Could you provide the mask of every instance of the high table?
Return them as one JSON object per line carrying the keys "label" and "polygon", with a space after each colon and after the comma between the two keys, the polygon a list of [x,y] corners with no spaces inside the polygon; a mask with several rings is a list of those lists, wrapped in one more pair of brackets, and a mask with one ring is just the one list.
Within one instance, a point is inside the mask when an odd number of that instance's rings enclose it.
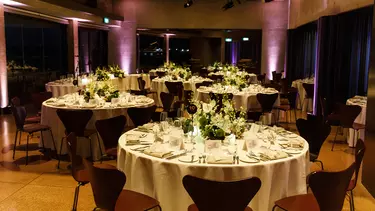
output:
{"label": "high table", "polygon": [[[93,110],[93,115],[87,124],[86,129],[95,129],[95,124],[96,120],[106,119],[121,115],[124,115],[126,118],[126,124],[130,126],[134,125],[127,113],[127,109],[133,107],[149,107],[155,104],[154,103],[153,99],[148,98],[150,102],[145,103],[130,104],[121,106],[112,107],[111,103],[106,103],[103,107],[91,108],[92,107],[77,106],[57,105],[49,104],[45,101],[42,105],[41,116],[41,124],[50,126],[52,131],[58,152],[60,151],[60,145],[63,137],[65,137],[65,128],[63,124],[60,120],[56,113],[57,109],[76,110]],[[77,153],[83,157],[91,156],[90,152],[89,141],[83,138],[78,138],[77,147]],[[101,158],[97,137],[97,135],[93,135],[89,138],[91,138],[94,160],[97,160]],[[53,144],[51,136],[47,133],[43,133],[44,143],[45,141],[45,147],[53,149]],[[66,144],[63,143],[62,148],[62,154],[67,154]],[[104,152],[104,146],[101,142],[102,152]]]}
{"label": "high table", "polygon": [[156,91],[157,93],[157,97],[154,99],[157,106],[159,107],[163,107],[163,105],[160,97],[160,93],[163,92],[169,93],[168,89],[165,84],[165,81],[178,82],[183,82],[184,90],[187,90],[195,92],[196,90],[195,84],[197,83],[201,83],[205,81],[212,81],[211,79],[205,78],[199,78],[201,77],[195,78],[195,77],[185,81],[181,80],[169,80],[162,78],[156,78],[152,80],[151,85],[151,90]]}
{"label": "high table", "polygon": [[[306,92],[303,86],[303,83],[312,84],[314,84],[314,78],[307,78],[305,79],[299,79],[292,82],[292,87],[297,88],[298,92],[298,96],[296,100],[296,102],[297,108],[302,110],[303,111],[312,111],[313,109],[313,100],[311,99],[309,99],[307,104],[303,102],[305,102],[305,100]],[[303,105],[303,109],[302,107]]]}
{"label": "high table", "polygon": [[[131,75],[127,75],[123,78],[115,78],[111,79],[112,84],[118,89],[122,92],[124,92],[130,90],[139,90],[138,81],[138,77],[142,77],[142,79],[146,82],[145,85],[145,89],[150,88],[150,78],[149,74],[129,74]],[[67,79],[65,80],[60,80],[46,83],[45,85],[46,91],[52,92],[52,96],[55,97],[62,96],[68,94],[70,94],[76,92],[84,87],[83,83],[79,83],[78,87],[73,85],[72,80]]]}
{"label": "high table", "polygon": [[[355,120],[355,123],[357,123],[365,125],[366,123],[366,111],[367,101],[367,97],[363,96],[355,96],[355,97],[348,99],[346,103],[348,105],[357,105],[361,106],[362,110]],[[363,130],[361,130],[357,132],[353,129],[349,129],[349,134],[348,132],[347,140],[349,147],[355,147],[357,141],[360,137],[363,141],[365,137],[365,131]]]}
{"label": "high table", "polygon": [[[229,181],[240,180],[252,177],[257,177],[261,179],[262,183],[260,190],[254,197],[249,205],[253,210],[257,210],[266,211],[271,210],[275,201],[285,197],[306,193],[306,177],[309,171],[309,161],[308,144],[302,137],[295,135],[294,138],[303,142],[304,146],[300,153],[276,160],[262,161],[255,163],[245,163],[241,161],[239,164],[212,164],[193,162],[195,163],[182,163],[179,158],[165,159],[153,157],[136,150],[140,145],[136,146],[127,146],[126,141],[128,135],[145,134],[140,132],[132,130],[122,135],[119,140],[117,167],[126,174],[127,180],[125,188],[145,194],[155,198],[159,201],[164,211],[180,211],[187,210],[188,206],[193,203],[190,197],[183,187],[182,180],[185,175],[190,175],[210,180],[223,181]],[[242,158],[247,153],[243,150],[244,140],[239,139],[237,142],[237,154]],[[145,139],[152,139],[153,133],[146,133]],[[196,144],[194,148],[198,148],[200,144]],[[164,135],[164,140],[169,138]],[[196,152],[188,153],[188,155]]]}

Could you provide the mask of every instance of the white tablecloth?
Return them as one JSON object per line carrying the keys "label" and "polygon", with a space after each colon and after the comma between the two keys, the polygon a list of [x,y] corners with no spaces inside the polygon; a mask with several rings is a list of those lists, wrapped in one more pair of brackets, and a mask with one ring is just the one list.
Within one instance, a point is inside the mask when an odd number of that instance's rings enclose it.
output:
{"label": "white tablecloth", "polygon": [[[258,93],[246,93],[240,92],[233,95],[233,100],[235,107],[236,111],[241,109],[241,107],[247,111],[251,109],[258,109],[262,108],[258,101],[256,95]],[[196,93],[197,93],[197,99],[204,102],[208,103],[210,100],[209,92],[207,91],[203,91],[199,88]],[[280,95],[275,102],[273,106],[279,106],[280,104]]]}
{"label": "white tablecloth", "polygon": [[[126,144],[126,133],[119,139],[119,149],[118,154],[117,167],[126,174],[127,180],[125,188],[145,194],[156,198],[160,203],[164,211],[185,211],[189,205],[193,202],[184,188],[182,182],[182,178],[186,175],[190,175],[211,180],[226,181],[240,180],[252,177],[257,177],[261,179],[262,183],[260,190],[254,197],[249,205],[253,210],[266,211],[271,210],[275,201],[285,197],[306,193],[306,176],[309,171],[309,164],[308,145],[306,141],[302,153],[291,157],[278,160],[262,162],[253,164],[242,163],[238,164],[212,164],[186,163],[179,162],[177,158],[169,160],[152,157],[133,150]],[[238,147],[243,146],[243,140],[238,140]],[[237,150],[241,156],[241,152]],[[244,153],[247,152],[240,150]]]}
{"label": "white tablecloth", "polygon": [[[122,92],[130,90],[139,90],[138,82],[137,78],[142,76],[142,79],[146,81],[145,87],[146,89],[150,88],[150,78],[149,74],[129,74],[131,75],[126,75],[125,78],[117,78],[111,79],[111,81],[115,87],[117,87],[121,93]],[[59,82],[47,82],[49,83],[45,84],[46,91],[52,92],[52,96],[55,97],[62,96],[68,94],[70,94],[76,92],[84,87],[83,85],[79,85],[78,87],[74,86],[71,82],[57,83]]]}
{"label": "white tablecloth", "polygon": [[[52,131],[58,152],[59,152],[60,148],[61,140],[65,135],[65,128],[63,124],[57,115],[56,110],[59,109],[65,109],[74,110],[74,108],[61,107],[57,107],[48,105],[44,102],[42,105],[41,118],[41,124],[50,126]],[[95,124],[96,120],[106,119],[120,115],[124,115],[127,119],[126,124],[128,126],[132,126],[134,125],[127,113],[127,109],[130,107],[122,107],[118,108],[110,108],[84,109],[93,111],[93,115],[86,127],[88,129],[95,129]],[[89,140],[82,138],[78,138],[77,153],[84,157],[90,156],[90,149]],[[94,160],[100,159],[100,152],[97,137],[96,135],[92,135],[91,138]],[[43,133],[45,147],[53,149],[52,139],[49,133]],[[62,154],[67,154],[66,143],[65,140],[62,147]],[[135,107],[151,107],[154,103],[152,100],[152,103],[136,106]],[[104,146],[101,141],[102,152],[104,152]]]}
{"label": "white tablecloth", "polygon": [[[305,90],[303,87],[303,83],[306,83],[314,84],[314,82],[308,81],[307,80],[304,82],[303,80],[299,79],[292,82],[292,87],[293,87],[298,89],[298,95],[296,101],[296,105],[298,109],[302,109],[302,111],[313,111],[313,100],[311,99],[308,100],[308,102],[305,102],[306,91]],[[303,108],[301,108],[301,107],[303,103]]]}
{"label": "white tablecloth", "polygon": [[[353,129],[349,129],[349,134],[348,132],[347,140],[349,147],[355,147],[357,141],[360,137],[363,141],[365,138],[365,130],[359,130],[359,132],[357,132]],[[350,98],[352,99],[348,99],[346,103],[348,105],[358,105],[362,107],[362,110],[355,120],[355,123],[357,123],[365,125],[366,123],[366,107],[367,103],[366,104],[359,103],[353,102],[354,98]],[[366,98],[366,103],[367,101],[367,99]]]}
{"label": "white tablecloth", "polygon": [[[155,95],[154,98],[155,102],[158,107],[163,107],[163,105],[160,97],[160,93],[163,92],[169,93],[168,89],[165,84],[165,80],[164,79],[156,78],[152,80],[151,86],[151,90],[157,92],[157,98]],[[195,84],[197,83],[201,83],[204,81],[213,81],[209,79],[204,79],[206,80],[191,80],[185,81],[183,82],[184,90],[189,90],[195,92],[196,90]],[[178,82],[178,80],[174,81],[172,82]]]}

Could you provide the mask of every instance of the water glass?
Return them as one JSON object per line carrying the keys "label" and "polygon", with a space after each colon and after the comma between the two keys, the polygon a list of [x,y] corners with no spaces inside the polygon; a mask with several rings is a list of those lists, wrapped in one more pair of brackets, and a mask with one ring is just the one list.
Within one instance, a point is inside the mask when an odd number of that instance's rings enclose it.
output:
{"label": "water glass", "polygon": [[169,117],[167,118],[166,119],[166,120],[170,126],[171,126],[175,125],[173,123],[173,119]]}

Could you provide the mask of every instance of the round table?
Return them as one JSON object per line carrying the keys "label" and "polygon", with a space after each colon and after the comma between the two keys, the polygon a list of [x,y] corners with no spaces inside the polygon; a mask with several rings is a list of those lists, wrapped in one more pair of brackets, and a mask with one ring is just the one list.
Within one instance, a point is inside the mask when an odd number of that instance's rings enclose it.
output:
{"label": "round table", "polygon": [[[168,89],[165,84],[165,82],[166,80],[162,78],[156,78],[152,80],[151,85],[151,90],[156,91],[157,93],[157,98],[153,100],[155,100],[157,106],[159,107],[163,107],[163,105],[160,97],[160,93],[163,92],[169,93]],[[195,92],[196,90],[195,84],[197,83],[201,83],[205,81],[213,81],[210,79],[207,78],[203,79],[191,79],[186,81],[178,80],[169,80],[167,81],[176,82],[183,82],[184,90],[187,90]]]}
{"label": "round table", "polygon": [[[95,129],[95,124],[96,120],[106,119],[122,115],[126,116],[126,122],[127,126],[132,126],[134,125],[127,113],[127,109],[131,107],[149,107],[154,105],[154,100],[150,98],[150,103],[144,104],[131,105],[122,107],[110,107],[110,103],[106,103],[106,105],[100,108],[82,108],[62,106],[58,106],[50,105],[43,101],[41,112],[41,124],[50,126],[53,134],[56,146],[60,151],[61,138],[65,137],[65,128],[63,124],[60,120],[56,113],[57,109],[78,110],[93,110],[93,115],[87,124],[86,129]],[[91,156],[89,144],[89,140],[82,138],[78,138],[79,140],[77,143],[77,153],[82,156],[85,157]],[[97,135],[91,135],[94,160],[97,160],[101,158],[97,137]],[[45,147],[53,149],[53,144],[52,139],[49,133],[43,133],[44,143],[45,141]],[[67,154],[66,144],[63,143],[62,148],[62,154]],[[102,152],[104,152],[104,146],[101,142]]]}
{"label": "round table", "polygon": [[[124,92],[130,90],[139,90],[138,81],[138,77],[142,77],[143,81],[144,79],[146,83],[145,85],[145,89],[150,88],[150,75],[148,74],[129,74],[131,75],[127,75],[123,78],[117,78],[111,79],[112,84],[118,89],[122,92]],[[72,82],[68,81],[61,82],[59,81],[52,81],[54,82],[49,82],[45,85],[46,91],[52,92],[52,96],[55,97],[62,96],[68,94],[70,94],[76,92],[84,87],[80,82],[78,87],[73,85]]]}
{"label": "round table", "polygon": [[[363,96],[355,96],[355,97],[348,99],[346,103],[348,105],[357,105],[361,106],[362,110],[360,114],[357,117],[354,122],[357,123],[365,125],[366,123],[366,111],[367,101],[367,97]],[[349,132],[347,138],[347,142],[350,148],[351,147],[355,147],[357,141],[360,137],[363,141],[365,138],[365,133],[364,129],[357,132],[353,129],[349,129]]]}
{"label": "round table", "polygon": [[[298,92],[298,96],[296,100],[296,104],[298,109],[302,109],[302,111],[312,111],[313,109],[313,100],[311,99],[309,99],[307,105],[305,102],[304,104],[306,93],[306,92],[303,86],[303,83],[314,84],[314,78],[311,79],[309,78],[305,79],[299,79],[292,82],[292,87],[297,88]],[[303,108],[301,108],[303,103],[304,103]]]}
{"label": "round table", "polygon": [[[241,92],[237,92],[233,93],[233,98],[234,105],[236,110],[241,110],[241,108],[245,110],[246,111],[248,111],[252,109],[258,109],[262,108],[258,101],[256,95],[259,93]],[[211,89],[211,87],[207,88],[201,87],[197,90],[197,99],[204,102],[209,103],[210,99],[209,93],[211,92],[216,93],[214,89]],[[280,105],[280,95],[275,102],[273,107],[275,107]],[[276,91],[272,93],[279,93]],[[233,92],[226,92],[228,93],[232,93]]]}
{"label": "round table", "polygon": [[[186,210],[193,201],[185,190],[182,183],[182,178],[186,175],[190,175],[206,179],[220,181],[229,181],[240,180],[252,177],[257,177],[261,179],[262,183],[260,190],[254,197],[249,205],[253,210],[260,210],[264,211],[271,210],[275,201],[285,197],[306,193],[306,177],[309,171],[309,162],[308,143],[302,138],[296,135],[298,139],[304,142],[304,146],[300,153],[289,157],[277,160],[261,161],[258,163],[221,164],[193,163],[184,163],[175,158],[169,160],[150,156],[135,150],[134,146],[130,146],[126,145],[126,138],[129,133],[134,134],[135,131],[129,131],[121,136],[119,140],[119,149],[118,154],[117,167],[126,174],[127,180],[125,188],[145,194],[155,198],[159,201],[164,211],[179,211]],[[237,140],[237,152],[241,158],[245,152],[242,148],[245,140]],[[148,132],[147,137],[154,135]]]}
{"label": "round table", "polygon": [[[257,75],[253,73],[249,73],[241,71],[240,74],[244,75],[248,75],[249,77],[249,83],[255,84],[258,83],[257,76]],[[224,76],[224,77],[229,74],[232,74],[229,72],[219,71],[217,72],[213,72],[208,74],[209,76],[213,75],[220,76]]]}

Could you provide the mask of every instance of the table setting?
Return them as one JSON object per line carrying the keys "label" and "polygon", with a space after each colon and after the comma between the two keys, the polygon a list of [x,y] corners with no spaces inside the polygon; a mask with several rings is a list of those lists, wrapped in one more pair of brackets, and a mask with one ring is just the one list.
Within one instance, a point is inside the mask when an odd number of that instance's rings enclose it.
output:
{"label": "table setting", "polygon": [[[271,127],[258,123],[247,123],[242,116],[236,118],[234,107],[230,105],[230,101],[224,101],[221,110],[213,102],[201,104],[191,118],[184,118],[168,119],[159,123],[149,123],[124,133],[119,140],[119,149],[117,167],[127,175],[127,182],[125,188],[143,193],[157,198],[164,210],[186,210],[192,201],[188,194],[183,190],[182,179],[184,175],[191,175],[206,179],[227,181],[238,180],[255,176],[262,180],[262,188],[250,204],[254,210],[271,210],[274,201],[283,197],[306,192],[305,184],[306,176],[309,171],[308,143],[301,137],[280,127]],[[171,196],[177,197],[179,200],[170,200]],[[273,179],[278,176],[278,180]]]}
{"label": "table setting", "polygon": [[[359,96],[357,95],[352,98],[348,99],[346,103],[348,105],[356,105],[361,106],[362,110],[360,114],[357,117],[354,122],[357,123],[364,125],[366,124],[366,118],[367,100],[367,96]],[[351,147],[355,147],[356,145],[357,140],[360,138],[363,140],[365,140],[365,131],[363,130],[359,130],[359,132],[357,132],[353,129],[349,129],[348,135],[347,138],[347,142],[350,148]]]}
{"label": "table setting", "polygon": [[[278,93],[278,91],[272,88],[266,88],[261,85],[255,84],[251,84],[243,88],[239,88],[238,86],[230,85],[215,84],[210,87],[205,87],[203,86],[197,89],[196,95],[196,99],[207,103],[210,99],[209,93],[229,93],[233,94],[233,100],[235,104],[235,108],[238,110],[243,109],[248,110],[253,109],[257,109],[261,108],[259,103],[257,100],[256,96],[258,93],[271,94]],[[274,106],[278,106],[280,103],[280,97],[276,101]]]}
{"label": "table setting", "polygon": [[[120,92],[107,81],[96,82],[88,83],[86,88],[79,93],[74,93],[49,99],[42,103],[41,116],[41,124],[50,126],[52,130],[57,147],[60,146],[60,142],[63,137],[65,137],[65,128],[56,113],[57,109],[80,110],[93,110],[93,115],[86,127],[88,129],[95,129],[95,124],[96,120],[106,119],[117,116],[122,115],[126,116],[126,122],[127,126],[132,126],[134,125],[127,113],[127,108],[138,107],[149,107],[154,105],[154,100],[145,96],[136,96],[129,93]],[[90,155],[90,148],[87,140],[78,141],[78,147],[77,151],[79,155],[86,157]],[[91,137],[92,149],[94,153],[94,159],[98,159],[101,157],[97,138],[95,135]],[[43,134],[46,149],[47,148],[53,148],[52,138],[47,134]],[[66,146],[63,143],[62,154],[68,153],[67,152]],[[105,146],[102,143],[101,147]]]}

